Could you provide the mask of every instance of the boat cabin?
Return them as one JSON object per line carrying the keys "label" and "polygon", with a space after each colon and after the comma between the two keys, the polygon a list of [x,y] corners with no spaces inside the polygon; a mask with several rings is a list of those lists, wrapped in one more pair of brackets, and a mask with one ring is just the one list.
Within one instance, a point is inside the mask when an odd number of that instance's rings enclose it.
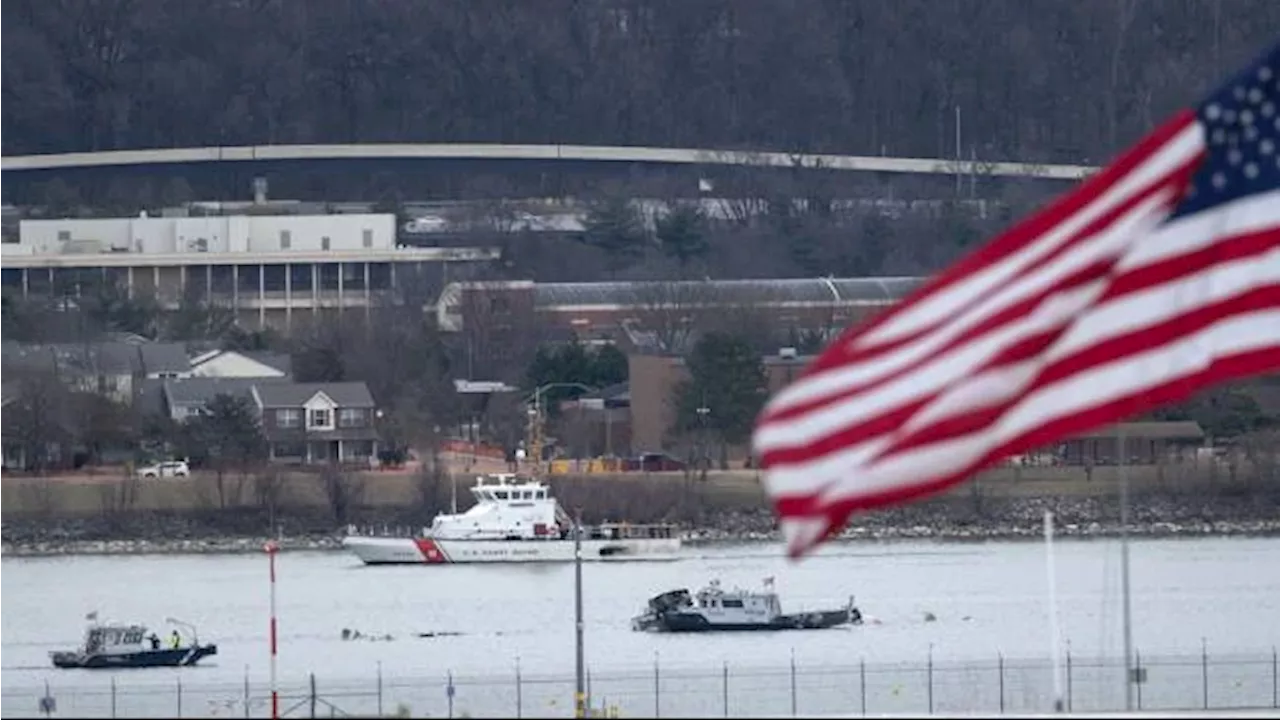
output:
{"label": "boat cabin", "polygon": [[524,480],[511,473],[499,473],[486,476],[478,476],[470,491],[475,501],[474,505],[462,513],[437,515],[427,532],[430,536],[443,539],[499,540],[559,539],[572,524],[552,496],[548,486],[535,480]]}
{"label": "boat cabin", "polygon": [[[554,499],[549,485],[534,479],[523,479],[509,472],[477,477],[470,491],[476,503],[463,513],[438,515],[426,531],[427,536],[442,539],[473,540],[551,540],[570,539],[574,522]],[[677,537],[677,527],[670,525],[635,525],[627,523],[604,523],[595,527],[584,527],[584,539],[603,540],[669,539]]]}
{"label": "boat cabin", "polygon": [[476,484],[471,488],[471,492],[477,503],[513,502],[534,501],[546,501],[550,496],[549,490],[546,486],[534,481],[520,482],[514,474],[504,473],[490,476],[495,481],[487,483],[483,476],[477,478]]}
{"label": "boat cabin", "polygon": [[139,625],[95,625],[87,628],[84,644],[84,653],[91,654],[131,653],[144,648],[144,643],[149,637],[147,627]]}
{"label": "boat cabin", "polygon": [[781,605],[777,594],[773,591],[755,592],[738,589],[727,591],[722,590],[718,581],[713,581],[709,586],[698,591],[694,596],[694,606],[698,609],[716,613],[727,611],[734,612],[742,612],[754,615],[776,616],[781,614]]}

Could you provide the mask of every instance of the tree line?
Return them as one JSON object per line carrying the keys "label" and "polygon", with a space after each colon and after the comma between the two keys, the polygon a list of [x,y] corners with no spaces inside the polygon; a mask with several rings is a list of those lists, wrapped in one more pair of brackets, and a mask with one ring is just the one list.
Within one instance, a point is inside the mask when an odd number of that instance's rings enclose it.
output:
{"label": "tree line", "polygon": [[461,0],[424,3],[407,0],[216,0],[190,5],[151,0],[16,0],[2,5],[4,154],[180,146],[411,141],[683,146],[950,157],[956,152],[957,123],[961,155],[992,159],[1099,163],[1274,40],[1280,6],[1271,0],[1007,0],[807,0],[801,3],[744,3],[731,0],[549,0],[537,3]]}

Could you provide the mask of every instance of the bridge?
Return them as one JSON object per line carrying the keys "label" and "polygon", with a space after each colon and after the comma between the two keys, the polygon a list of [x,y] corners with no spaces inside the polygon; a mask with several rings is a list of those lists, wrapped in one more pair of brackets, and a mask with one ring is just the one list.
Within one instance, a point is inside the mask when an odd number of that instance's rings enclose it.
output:
{"label": "bridge", "polygon": [[0,170],[7,172],[90,168],[95,167],[240,162],[339,160],[481,160],[576,161],[718,166],[789,167],[856,172],[939,175],[968,175],[1077,181],[1097,171],[1096,167],[1079,165],[822,154],[755,151],[619,146],[476,144],[429,143],[423,144],[365,144],[342,144],[220,146],[24,155],[0,158]]}

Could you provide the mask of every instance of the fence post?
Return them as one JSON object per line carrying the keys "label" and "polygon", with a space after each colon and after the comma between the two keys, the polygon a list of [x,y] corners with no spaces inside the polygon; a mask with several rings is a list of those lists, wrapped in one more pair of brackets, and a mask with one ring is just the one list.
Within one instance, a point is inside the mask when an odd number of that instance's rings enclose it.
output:
{"label": "fence post", "polygon": [[383,689],[382,666],[380,660],[377,663],[377,710],[379,717],[384,717],[383,706]]}
{"label": "fence post", "polygon": [[315,719],[316,715],[317,698],[316,679],[314,673],[309,673],[309,691],[310,717]]}
{"label": "fence post", "polygon": [[447,681],[446,690],[448,709],[448,718],[454,718],[454,704],[455,688],[453,682],[451,669],[447,674]]}
{"label": "fence post", "polygon": [[1066,652],[1066,671],[1067,713],[1073,712],[1073,688],[1072,657],[1069,647]]}
{"label": "fence post", "polygon": [[928,710],[929,714],[933,714],[934,710],[933,685],[933,658],[932,651],[933,645],[931,642],[929,646],[927,665],[927,684]]}
{"label": "fence post", "polygon": [[245,669],[243,688],[244,717],[247,718],[251,717],[250,704],[250,691],[249,668],[246,664]]}
{"label": "fence post", "polygon": [[521,665],[519,656],[516,656],[516,718],[522,718],[522,676]]}
{"label": "fence post", "polygon": [[654,656],[654,718],[660,718],[660,678],[659,655],[658,651],[655,651]]}
{"label": "fence post", "polygon": [[182,686],[181,677],[176,678],[176,716],[181,719],[182,716]]}
{"label": "fence post", "polygon": [[860,658],[859,671],[860,679],[861,713],[864,717],[867,713],[866,671],[865,658]]}
{"label": "fence post", "polygon": [[727,661],[723,665],[722,690],[723,714],[725,718],[729,717],[729,692],[728,688],[729,672]]}
{"label": "fence post", "polygon": [[1209,710],[1209,704],[1208,667],[1207,644],[1206,638],[1202,637],[1202,697],[1203,709]]}
{"label": "fence post", "polygon": [[1277,648],[1273,646],[1272,660],[1273,680],[1273,708],[1280,708],[1280,673],[1277,672],[1278,667],[1277,658]]}
{"label": "fence post", "polygon": [[791,704],[791,714],[794,718],[797,714],[797,694],[796,671],[795,654],[794,649],[792,647],[790,661],[790,682]]}
{"label": "fence post", "polygon": [[1132,679],[1136,687],[1136,697],[1137,705],[1136,709],[1142,711],[1142,696],[1143,676],[1140,652],[1135,648],[1134,654],[1135,664],[1134,668],[1135,678]]}
{"label": "fence post", "polygon": [[113,676],[110,682],[111,710],[111,718],[117,718],[117,690],[115,677]]}
{"label": "fence post", "polygon": [[1001,715],[1005,712],[1005,684],[1004,661],[1003,654],[998,652],[999,697],[999,706]]}

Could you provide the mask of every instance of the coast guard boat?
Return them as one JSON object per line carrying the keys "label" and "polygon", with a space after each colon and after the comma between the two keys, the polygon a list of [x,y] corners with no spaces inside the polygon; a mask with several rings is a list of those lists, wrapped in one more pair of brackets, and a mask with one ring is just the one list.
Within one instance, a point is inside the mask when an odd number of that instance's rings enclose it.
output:
{"label": "coast guard boat", "polygon": [[53,666],[64,669],[78,668],[91,669],[114,668],[178,667],[195,665],[200,659],[217,654],[217,646],[213,644],[200,644],[192,629],[191,641],[185,643],[175,629],[167,641],[150,632],[145,626],[136,624],[98,624],[93,614],[81,648],[71,651],[56,651],[50,653]]}
{"label": "coast guard boat", "polygon": [[660,632],[760,631],[767,630],[822,629],[845,625],[862,624],[862,616],[851,596],[845,609],[823,610],[784,615],[771,578],[765,580],[765,590],[758,592],[736,589],[725,592],[715,580],[693,595],[686,589],[673,590],[650,598],[645,612],[632,620],[632,629],[637,631]]}
{"label": "coast guard boat", "polygon": [[[367,535],[350,528],[342,544],[366,564],[439,564],[462,563],[560,562],[574,561],[573,521],[552,496],[549,486],[537,480],[524,480],[509,472],[478,477],[470,490],[476,504],[464,512],[437,515],[430,526],[417,535]],[[674,560],[682,543],[672,525],[634,525],[626,523],[608,523],[582,527],[583,560]]]}

